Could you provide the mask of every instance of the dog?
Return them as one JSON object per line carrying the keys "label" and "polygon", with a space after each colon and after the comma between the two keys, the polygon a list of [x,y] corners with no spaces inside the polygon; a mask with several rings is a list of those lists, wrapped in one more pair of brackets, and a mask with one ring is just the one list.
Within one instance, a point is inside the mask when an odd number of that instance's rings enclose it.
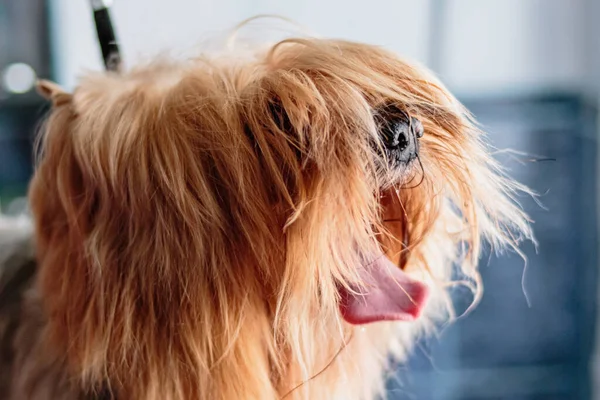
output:
{"label": "dog", "polygon": [[473,288],[475,304],[482,294],[477,265],[483,247],[519,250],[520,241],[533,238],[529,219],[515,201],[518,194],[529,190],[510,178],[492,157],[491,148],[468,112],[429,70],[376,46],[340,40],[294,38],[255,51],[251,56],[205,56],[185,61],[158,60],[123,72],[88,73],[71,94],[44,80],[39,91],[52,102],[52,110],[40,133],[37,166],[29,191],[31,222],[8,220],[0,221],[3,249],[0,285],[1,390],[3,399],[132,399],[155,400],[196,399],[373,399],[384,395],[385,375],[391,360],[405,361],[416,341],[453,316],[447,288],[458,282]]}

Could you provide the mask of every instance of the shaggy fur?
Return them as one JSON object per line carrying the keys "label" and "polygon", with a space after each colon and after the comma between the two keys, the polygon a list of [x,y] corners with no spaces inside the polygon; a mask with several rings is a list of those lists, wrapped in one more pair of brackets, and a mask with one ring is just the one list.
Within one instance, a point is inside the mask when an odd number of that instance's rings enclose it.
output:
{"label": "shaggy fur", "polygon": [[[55,104],[40,138],[40,159],[30,189],[38,268],[31,289],[11,305],[0,303],[0,318],[15,326],[0,325],[3,353],[0,398],[45,399],[96,397],[151,400],[200,399],[371,399],[382,393],[390,353],[402,361],[418,337],[449,313],[446,289],[456,277],[480,290],[476,264],[484,241],[501,250],[531,236],[527,218],[514,202],[515,192],[526,189],[503,175],[465,109],[428,71],[379,48],[350,42],[318,39],[294,39],[281,42],[248,58],[205,57],[184,62],[159,62],[119,74],[107,73],[87,75],[71,95],[45,83],[41,89]],[[359,285],[360,255],[381,249],[406,272],[428,284],[432,295],[422,316],[414,322],[381,322],[358,327],[344,322],[340,315],[338,287]],[[392,104],[422,122],[424,129],[418,162],[408,169],[397,168],[382,155],[376,115],[382,107]],[[0,288],[2,295],[19,291],[4,271]]]}

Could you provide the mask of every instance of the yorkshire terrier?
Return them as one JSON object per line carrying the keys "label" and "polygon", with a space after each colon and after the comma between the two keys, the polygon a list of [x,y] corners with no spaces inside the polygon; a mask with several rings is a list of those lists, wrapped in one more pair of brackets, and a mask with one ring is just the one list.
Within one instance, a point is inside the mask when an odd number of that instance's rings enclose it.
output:
{"label": "yorkshire terrier", "polygon": [[378,47],[340,40],[288,39],[246,58],[207,57],[181,62],[160,61],[127,71],[88,74],[71,94],[48,82],[40,82],[40,90],[54,105],[39,138],[39,158],[29,193],[32,222],[1,219],[0,332],[0,396],[4,399],[138,399],[143,400],[232,399],[373,399],[384,394],[385,373],[392,358],[403,361],[419,337],[431,331],[442,318],[453,317],[447,288],[458,281],[472,285],[476,301],[482,292],[476,264],[483,246],[518,249],[520,240],[531,238],[530,222],[514,198],[527,188],[506,177],[469,113],[429,71]]}

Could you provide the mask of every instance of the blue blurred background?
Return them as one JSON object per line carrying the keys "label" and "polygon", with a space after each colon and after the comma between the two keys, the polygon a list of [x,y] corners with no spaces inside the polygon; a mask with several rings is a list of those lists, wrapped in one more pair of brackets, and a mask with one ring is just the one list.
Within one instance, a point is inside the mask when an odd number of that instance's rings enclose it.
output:
{"label": "blue blurred background", "polygon": [[[432,68],[477,117],[497,147],[513,149],[531,156],[498,155],[517,177],[540,193],[544,209],[525,197],[522,203],[533,217],[540,248],[537,255],[532,245],[524,247],[529,259],[527,266],[517,257],[492,258],[481,266],[486,289],[482,304],[467,317],[420,344],[413,358],[389,379],[389,399],[444,400],[509,400],[600,399],[598,338],[596,332],[598,288],[597,225],[597,119],[600,89],[600,0],[316,0],[294,1],[258,0],[114,0],[113,15],[127,63],[167,50],[177,55],[189,52],[249,16],[266,13],[288,16],[314,33],[383,45]],[[31,146],[34,129],[46,110],[44,103],[31,91],[35,76],[53,79],[71,90],[82,71],[102,69],[88,0],[0,0],[0,207],[8,213],[17,211],[31,173]],[[457,293],[457,305],[467,307],[468,293]]]}

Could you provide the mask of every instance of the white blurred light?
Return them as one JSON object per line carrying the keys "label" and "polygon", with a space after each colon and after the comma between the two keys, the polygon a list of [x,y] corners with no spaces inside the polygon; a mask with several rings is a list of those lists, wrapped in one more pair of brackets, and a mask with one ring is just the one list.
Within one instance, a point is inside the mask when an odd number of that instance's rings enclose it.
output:
{"label": "white blurred light", "polygon": [[112,6],[113,1],[111,0],[91,0],[92,7],[94,10],[98,10],[104,8],[108,8],[111,6]]}
{"label": "white blurred light", "polygon": [[36,80],[36,74],[32,67],[24,63],[14,63],[7,66],[4,70],[2,76],[2,83],[6,91],[19,94],[28,92],[30,90],[34,87]]}

